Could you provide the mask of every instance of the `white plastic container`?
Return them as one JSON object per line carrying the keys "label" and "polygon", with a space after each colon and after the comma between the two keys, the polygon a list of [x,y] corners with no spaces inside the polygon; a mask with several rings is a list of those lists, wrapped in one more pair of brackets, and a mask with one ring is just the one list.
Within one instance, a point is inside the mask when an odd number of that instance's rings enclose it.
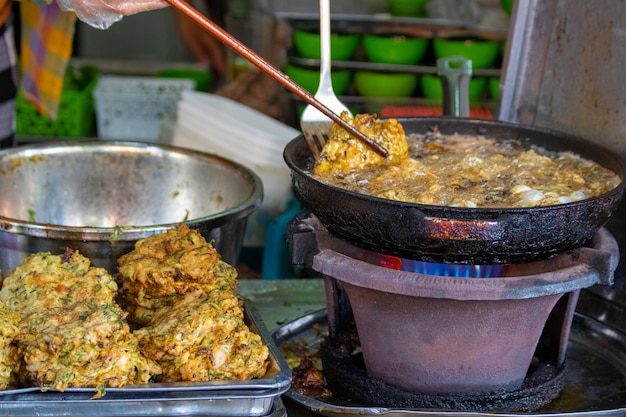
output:
{"label": "white plastic container", "polygon": [[102,139],[152,141],[158,141],[160,134],[161,122],[166,115],[177,113],[177,104],[181,97],[183,91],[193,90],[195,86],[195,81],[186,79],[178,79],[170,78],[102,75],[94,91],[94,101],[96,114],[98,137]]}
{"label": "white plastic container", "polygon": [[178,108],[176,123],[171,141],[172,145],[213,153],[237,162],[253,170],[262,180],[264,192],[263,202],[260,208],[248,218],[244,247],[263,246],[265,226],[283,212],[294,196],[291,181],[290,171],[283,158],[284,147],[294,138],[298,136],[300,132],[256,110],[230,99],[212,94],[193,91],[183,93]]}

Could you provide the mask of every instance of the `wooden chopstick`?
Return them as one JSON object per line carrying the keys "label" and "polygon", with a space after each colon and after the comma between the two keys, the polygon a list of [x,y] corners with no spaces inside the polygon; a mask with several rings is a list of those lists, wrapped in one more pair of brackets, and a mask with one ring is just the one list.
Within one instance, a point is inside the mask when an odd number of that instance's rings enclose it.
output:
{"label": "wooden chopstick", "polygon": [[314,98],[314,96],[290,78],[222,28],[183,0],[166,0],[172,5],[189,17],[203,28],[243,57],[263,71],[272,77],[307,103],[313,106],[326,116],[342,127],[353,136],[366,144],[383,157],[388,157],[388,151],[378,143],[369,138],[349,123],[344,120]]}

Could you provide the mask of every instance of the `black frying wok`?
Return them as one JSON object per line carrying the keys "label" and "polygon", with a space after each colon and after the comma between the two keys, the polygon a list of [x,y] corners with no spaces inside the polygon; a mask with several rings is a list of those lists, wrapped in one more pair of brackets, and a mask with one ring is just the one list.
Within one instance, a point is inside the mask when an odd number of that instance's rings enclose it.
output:
{"label": "black frying wok", "polygon": [[283,156],[291,170],[295,193],[305,206],[315,214],[331,233],[356,245],[390,255],[433,262],[476,264],[491,264],[529,261],[547,258],[554,254],[584,245],[615,211],[624,191],[625,164],[617,155],[602,146],[562,132],[503,122],[445,117],[399,119],[407,133],[425,133],[437,126],[443,134],[483,135],[491,138],[516,139],[527,145],[537,145],[553,151],[572,151],[617,173],[623,179],[618,187],[598,197],[571,203],[543,207],[502,209],[482,208],[473,209],[426,205],[394,201],[347,191],[321,182],[310,175],[313,164],[312,156],[304,138],[300,136],[287,145]]}

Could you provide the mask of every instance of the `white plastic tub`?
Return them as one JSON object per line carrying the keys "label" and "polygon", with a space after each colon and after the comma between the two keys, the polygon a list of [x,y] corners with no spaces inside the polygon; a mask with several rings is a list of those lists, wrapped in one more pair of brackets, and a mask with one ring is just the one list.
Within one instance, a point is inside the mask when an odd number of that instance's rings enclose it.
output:
{"label": "white plastic tub", "polygon": [[193,90],[195,86],[195,81],[186,79],[108,75],[101,77],[94,91],[98,138],[102,139],[152,141],[158,141],[160,134],[161,122],[166,115],[177,113],[177,104],[181,97],[183,91]]}

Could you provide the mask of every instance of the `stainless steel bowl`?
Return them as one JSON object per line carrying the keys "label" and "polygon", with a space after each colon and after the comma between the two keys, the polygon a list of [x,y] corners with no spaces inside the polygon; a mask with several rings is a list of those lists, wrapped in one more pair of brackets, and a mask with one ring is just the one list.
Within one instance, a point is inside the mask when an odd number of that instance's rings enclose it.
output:
{"label": "stainless steel bowl", "polygon": [[60,142],[12,148],[0,151],[0,268],[4,274],[20,264],[26,255],[42,251],[62,254],[67,246],[78,250],[95,264],[115,273],[118,257],[130,251],[137,240],[173,228],[183,221],[211,241],[226,262],[235,263],[243,241],[248,216],[260,206],[263,192],[260,178],[246,167],[214,155],[170,146],[129,142]]}

